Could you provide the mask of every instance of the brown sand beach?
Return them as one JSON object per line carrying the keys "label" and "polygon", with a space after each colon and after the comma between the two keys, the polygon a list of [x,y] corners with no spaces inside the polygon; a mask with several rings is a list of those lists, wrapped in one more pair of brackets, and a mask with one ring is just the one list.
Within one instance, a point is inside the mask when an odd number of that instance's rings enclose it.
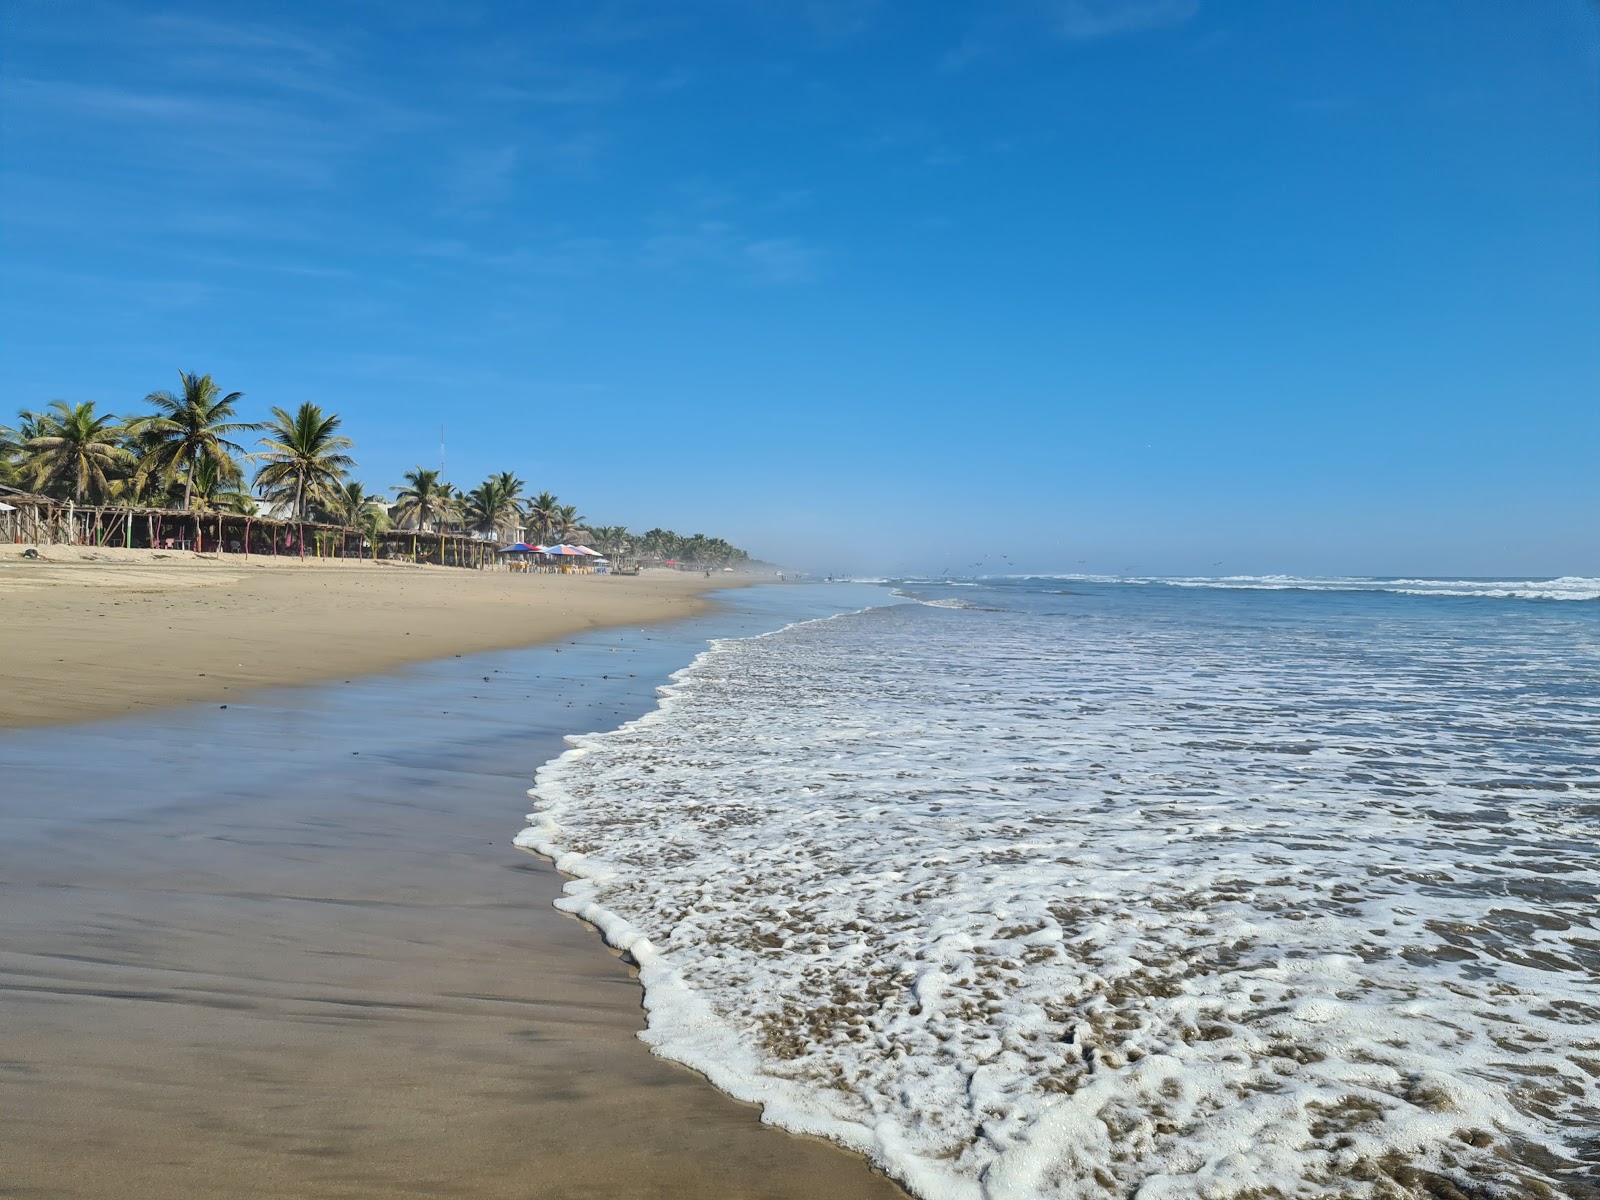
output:
{"label": "brown sand beach", "polygon": [[[647,676],[680,665],[703,630],[638,632],[640,624],[696,612],[706,580],[697,577],[555,578],[376,569],[239,570],[230,564],[6,564],[0,567],[5,687],[0,745],[0,969],[6,1050],[0,1056],[0,1195],[23,1197],[892,1197],[903,1193],[852,1154],[772,1129],[690,1071],[653,1057],[634,1035],[643,1023],[637,980],[591,931],[550,907],[562,881],[549,865],[511,847],[532,771],[573,727],[623,719],[650,706]],[[453,655],[567,635],[604,623],[628,626],[614,635],[455,662]],[[314,678],[332,685],[260,693],[261,686]],[[357,675],[431,657],[443,660],[392,674]],[[47,723],[124,712],[126,719],[47,727]]]}
{"label": "brown sand beach", "polygon": [[250,689],[346,678],[434,658],[526,645],[597,627],[645,624],[694,615],[707,607],[701,597],[710,583],[723,588],[741,581],[730,575],[710,582],[700,574],[652,571],[637,577],[532,575],[383,563],[357,563],[56,546],[40,547],[41,560],[23,559],[21,547],[0,546],[0,655],[6,686],[0,693],[0,728],[116,716],[182,702],[235,700]]}

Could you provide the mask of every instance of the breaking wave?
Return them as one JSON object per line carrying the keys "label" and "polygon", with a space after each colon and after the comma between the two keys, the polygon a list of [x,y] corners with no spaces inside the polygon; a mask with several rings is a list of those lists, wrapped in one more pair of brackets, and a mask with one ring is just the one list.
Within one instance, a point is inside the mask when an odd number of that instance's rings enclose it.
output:
{"label": "breaking wave", "polygon": [[1062,574],[1043,576],[1013,576],[1007,578],[1071,580],[1087,582],[1240,590],[1284,590],[1350,592],[1381,592],[1411,595],[1477,597],[1532,600],[1589,601],[1600,599],[1600,578],[1571,576],[1543,579],[1521,580],[1346,577],[1305,577],[1286,575],[1208,577],[1175,577]]}
{"label": "breaking wave", "polygon": [[638,962],[650,1021],[641,1037],[787,1128],[830,1137],[871,1157],[920,1196],[943,1200],[1260,1198],[1593,1197],[1600,1122],[1600,852],[1600,639],[1564,627],[1333,627],[1317,619],[1262,632],[1226,622],[1152,625],[1108,613],[1078,624],[926,605],[895,605],[715,645],[665,689],[658,711],[613,733],[583,737],[538,775],[523,844],[574,877],[562,902]]}

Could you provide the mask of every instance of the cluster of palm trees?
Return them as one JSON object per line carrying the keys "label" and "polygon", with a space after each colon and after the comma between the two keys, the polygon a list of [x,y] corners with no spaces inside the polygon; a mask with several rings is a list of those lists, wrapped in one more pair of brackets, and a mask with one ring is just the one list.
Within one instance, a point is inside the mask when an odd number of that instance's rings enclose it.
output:
{"label": "cluster of palm trees", "polygon": [[[626,529],[618,527],[613,530],[627,546],[621,553],[630,553],[640,561],[660,563],[676,562],[691,567],[721,566],[747,562],[751,559],[748,553],[731,545],[723,539],[697,534],[687,536],[656,527],[634,538]],[[603,529],[596,529],[597,549],[604,549]]]}
{"label": "cluster of palm trees", "polygon": [[394,489],[396,502],[392,510],[393,517],[407,527],[432,532],[474,532],[510,540],[530,525],[534,536],[547,543],[574,540],[588,533],[575,505],[563,505],[548,491],[531,498],[523,498],[524,482],[508,471],[493,475],[473,490],[464,493],[441,479],[439,471],[418,467],[404,474],[404,483]]}
{"label": "cluster of palm trees", "polygon": [[[674,561],[706,567],[747,560],[749,556],[723,540],[656,529],[636,538],[624,526],[589,526],[577,510],[548,492],[524,498],[524,482],[505,471],[464,493],[442,479],[441,472],[420,467],[406,473],[391,502],[351,478],[353,441],[339,433],[341,418],[307,402],[292,413],[274,406],[265,422],[237,420],[242,392],[223,393],[210,376],[181,372],[179,392],[157,391],[145,397],[149,412],[127,418],[97,411],[95,403],[53,402],[45,411],[21,411],[16,428],[0,425],[0,482],[84,505],[105,505],[239,513],[264,513],[292,520],[337,524],[374,537],[392,525],[434,533],[470,533],[510,541],[524,532],[545,544],[583,540],[617,561],[630,555],[642,561]],[[234,439],[258,432],[257,450],[247,451]]]}

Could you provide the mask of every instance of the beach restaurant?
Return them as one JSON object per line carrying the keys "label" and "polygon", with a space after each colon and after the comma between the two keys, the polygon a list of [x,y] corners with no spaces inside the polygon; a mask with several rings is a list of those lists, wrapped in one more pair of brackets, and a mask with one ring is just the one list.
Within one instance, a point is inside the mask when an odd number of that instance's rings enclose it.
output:
{"label": "beach restaurant", "polygon": [[492,560],[492,544],[464,534],[392,529],[378,534],[334,524],[210,510],[194,511],[127,505],[81,505],[0,485],[0,541],[24,545],[64,545],[272,557],[378,559],[477,569]]}
{"label": "beach restaurant", "polygon": [[508,568],[513,571],[538,571],[542,573],[605,573],[608,562],[599,552],[586,546],[561,544],[549,546],[531,545],[519,542],[509,547],[502,548],[499,553],[506,556]]}

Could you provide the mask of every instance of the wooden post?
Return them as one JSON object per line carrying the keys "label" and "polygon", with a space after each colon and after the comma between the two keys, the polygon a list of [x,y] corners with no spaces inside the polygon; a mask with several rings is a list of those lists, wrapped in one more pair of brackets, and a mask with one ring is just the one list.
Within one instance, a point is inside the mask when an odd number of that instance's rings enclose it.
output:
{"label": "wooden post", "polygon": [[299,544],[298,548],[299,552],[299,557],[303,560],[305,556],[304,551],[304,543],[305,533],[303,522],[298,525],[299,537],[298,536]]}
{"label": "wooden post", "polygon": [[244,555],[248,560],[249,554],[249,544],[251,532],[251,518],[247,515],[245,519],[244,544]]}

